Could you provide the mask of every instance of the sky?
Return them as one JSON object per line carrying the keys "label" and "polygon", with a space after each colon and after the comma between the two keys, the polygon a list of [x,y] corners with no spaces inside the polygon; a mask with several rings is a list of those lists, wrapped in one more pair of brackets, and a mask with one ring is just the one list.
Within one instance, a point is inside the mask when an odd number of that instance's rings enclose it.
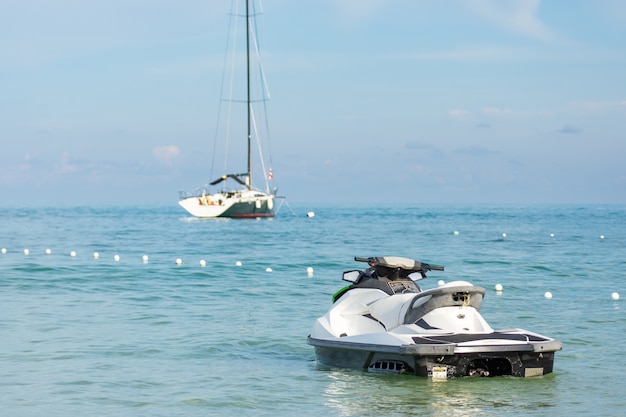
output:
{"label": "sky", "polygon": [[[271,94],[269,106],[273,174],[280,193],[291,203],[420,204],[445,203],[533,204],[626,203],[626,1],[610,0],[264,0],[258,22],[264,69]],[[191,190],[215,178],[209,178],[229,20],[230,0],[0,0],[0,197],[3,204],[129,204],[176,203],[180,189]]]}

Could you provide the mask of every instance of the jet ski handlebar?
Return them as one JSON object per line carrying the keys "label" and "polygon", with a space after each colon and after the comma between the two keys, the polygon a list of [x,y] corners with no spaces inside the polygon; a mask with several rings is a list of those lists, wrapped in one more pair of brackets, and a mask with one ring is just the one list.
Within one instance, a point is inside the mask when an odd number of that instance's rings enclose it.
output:
{"label": "jet ski handlebar", "polygon": [[432,265],[407,258],[390,256],[385,256],[383,257],[370,257],[366,258],[362,257],[354,257],[355,261],[368,263],[371,267],[375,267],[379,266],[389,268],[398,268],[407,271],[424,273],[432,270],[443,271],[445,266]]}

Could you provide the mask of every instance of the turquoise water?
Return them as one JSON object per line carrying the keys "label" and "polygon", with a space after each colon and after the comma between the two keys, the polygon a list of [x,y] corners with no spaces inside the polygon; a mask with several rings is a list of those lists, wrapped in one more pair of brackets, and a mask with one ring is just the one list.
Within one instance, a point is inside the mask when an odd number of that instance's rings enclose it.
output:
{"label": "turquoise water", "polygon": [[[622,415],[626,406],[626,362],[624,358],[626,283],[626,206],[480,206],[372,207],[291,205],[271,220],[200,220],[187,217],[175,204],[155,207],[0,207],[0,246],[8,251],[0,256],[0,416],[82,415],[99,416],[294,416],[529,416]],[[305,341],[314,320],[329,308],[331,295],[342,286],[341,271],[362,267],[353,256],[399,255],[446,266],[446,272],[432,272],[421,287],[437,286],[437,280],[464,279],[488,289],[481,312],[493,328],[522,327],[560,339],[565,349],[556,353],[554,374],[537,378],[458,379],[439,382],[407,376],[374,375],[355,371],[317,369],[313,350]],[[498,282],[505,288],[499,296],[492,290]],[[613,301],[610,293],[620,292],[622,300]],[[316,217],[306,218],[305,212],[314,210]],[[544,298],[545,291],[552,291],[553,299]]]}

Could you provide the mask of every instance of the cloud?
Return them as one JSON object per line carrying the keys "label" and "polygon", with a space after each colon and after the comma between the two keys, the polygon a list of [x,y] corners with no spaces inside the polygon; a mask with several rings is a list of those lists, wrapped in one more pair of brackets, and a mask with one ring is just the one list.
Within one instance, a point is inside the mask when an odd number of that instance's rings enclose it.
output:
{"label": "cloud", "polygon": [[469,147],[456,149],[454,153],[470,156],[489,156],[498,154],[501,152],[478,146],[471,146]]}
{"label": "cloud", "polygon": [[[439,148],[427,142],[423,142],[415,140],[410,140],[405,143],[404,148],[411,151],[418,150],[417,154],[425,156],[429,158],[439,158],[437,159],[445,158],[445,153]],[[402,153],[406,155],[406,152]]]}
{"label": "cloud", "polygon": [[461,109],[450,109],[448,113],[451,118],[458,120],[465,120],[469,118],[471,114],[469,111]]}
{"label": "cloud", "polygon": [[495,45],[468,45],[460,48],[445,50],[441,50],[397,55],[396,57],[385,56],[385,59],[394,59],[404,60],[408,59],[424,61],[504,61],[502,60],[513,61],[541,58],[536,51],[532,51],[524,48]]}
{"label": "cloud", "polygon": [[570,106],[584,111],[591,112],[601,112],[609,110],[614,109],[626,108],[626,100],[619,101],[586,101],[574,102],[570,104]]}
{"label": "cloud", "polygon": [[[502,107],[489,106],[478,109],[467,110],[463,109],[452,109],[448,111],[448,116],[458,121],[469,120],[477,121],[476,127],[483,128],[488,128],[492,127],[490,122],[497,118],[510,120],[522,118],[534,118],[541,117],[541,118],[553,115],[557,113],[562,113],[562,110],[546,110],[534,109],[528,110],[514,109]],[[483,120],[482,122],[478,122],[479,118]]]}
{"label": "cloud", "polygon": [[158,146],[153,149],[153,156],[155,160],[166,165],[171,166],[175,160],[179,157],[181,153],[179,148],[174,145],[169,145],[165,146]]}
{"label": "cloud", "polygon": [[79,171],[79,166],[71,161],[70,153],[66,152],[63,152],[59,160],[54,164],[55,172],[62,175],[67,174],[73,174]]}
{"label": "cloud", "polygon": [[[552,113],[548,111],[534,110],[521,110],[496,107],[485,107],[476,111],[460,109],[452,109],[448,111],[448,115],[453,119],[461,121],[472,119],[473,114],[479,114],[486,117],[487,119],[492,118],[513,118],[526,117],[545,116]],[[476,126],[482,128],[488,128],[492,127],[491,124],[485,121],[477,124]]]}
{"label": "cloud", "polygon": [[540,0],[471,0],[467,3],[473,11],[488,20],[508,30],[533,38],[545,41],[554,41],[557,37],[537,16]]}
{"label": "cloud", "polygon": [[410,140],[405,143],[405,149],[427,150],[438,150],[438,148],[429,143],[422,142],[413,140]]}
{"label": "cloud", "polygon": [[490,107],[486,107],[481,110],[481,111],[484,115],[500,117],[507,117],[512,115],[513,111],[509,109],[504,108]]}
{"label": "cloud", "polygon": [[583,132],[583,129],[581,128],[570,125],[566,125],[561,128],[556,130],[558,131],[557,132],[565,134],[575,134]]}

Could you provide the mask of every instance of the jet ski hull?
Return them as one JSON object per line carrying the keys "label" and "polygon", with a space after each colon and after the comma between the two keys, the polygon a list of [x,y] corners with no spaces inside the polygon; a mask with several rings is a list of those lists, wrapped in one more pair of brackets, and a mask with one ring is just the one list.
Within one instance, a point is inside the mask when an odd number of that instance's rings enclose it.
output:
{"label": "jet ski hull", "polygon": [[[487,335],[452,335],[458,342],[449,343],[445,340],[437,340],[431,337],[413,337],[415,343],[401,346],[390,346],[352,342],[341,340],[328,340],[316,339],[309,336],[308,343],[314,346],[319,365],[331,368],[348,368],[365,370],[369,372],[413,374],[417,376],[443,378],[471,376],[480,376],[484,377],[509,375],[519,377],[541,376],[553,372],[554,352],[561,349],[561,343],[553,339],[547,338],[531,333],[511,333],[498,332]],[[506,336],[528,337],[535,340],[522,344],[505,344]],[[484,340],[484,344],[476,343]]]}

